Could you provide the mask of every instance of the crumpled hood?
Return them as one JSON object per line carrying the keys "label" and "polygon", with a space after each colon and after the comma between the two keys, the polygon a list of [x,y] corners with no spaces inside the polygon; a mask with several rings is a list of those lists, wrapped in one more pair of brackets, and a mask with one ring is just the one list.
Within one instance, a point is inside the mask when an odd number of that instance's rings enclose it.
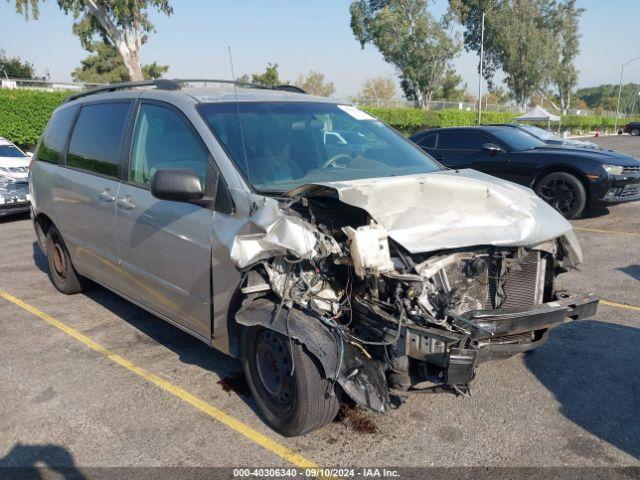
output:
{"label": "crumpled hood", "polygon": [[377,222],[386,228],[391,238],[412,253],[429,252],[444,249],[483,245],[506,246],[532,246],[562,235],[572,230],[570,223],[551,207],[535,195],[532,190],[470,169],[455,171],[451,170],[418,175],[378,178],[305,185],[294,190],[288,195],[307,194],[326,189],[333,190],[342,202],[363,209]]}

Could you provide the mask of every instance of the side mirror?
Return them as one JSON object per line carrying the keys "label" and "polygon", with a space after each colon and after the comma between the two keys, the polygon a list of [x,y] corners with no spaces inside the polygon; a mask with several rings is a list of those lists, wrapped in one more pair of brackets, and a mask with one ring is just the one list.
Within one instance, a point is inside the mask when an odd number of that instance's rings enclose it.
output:
{"label": "side mirror", "polygon": [[30,158],[33,158],[33,153],[31,152],[25,152],[25,154],[28,158],[32,159]]}
{"label": "side mirror", "polygon": [[504,151],[503,149],[494,143],[486,143],[482,145],[482,149],[489,152],[493,154],[503,153]]}
{"label": "side mirror", "polygon": [[204,193],[199,177],[194,171],[186,169],[159,169],[153,176],[151,184],[151,192],[154,197],[159,199],[183,202],[188,202],[194,200],[202,200]]}

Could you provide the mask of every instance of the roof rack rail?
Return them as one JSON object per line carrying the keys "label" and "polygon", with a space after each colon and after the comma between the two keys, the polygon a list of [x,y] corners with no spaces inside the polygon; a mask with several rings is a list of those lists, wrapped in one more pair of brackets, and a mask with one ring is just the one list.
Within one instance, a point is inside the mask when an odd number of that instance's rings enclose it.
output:
{"label": "roof rack rail", "polygon": [[154,86],[159,89],[166,90],[178,90],[182,87],[175,81],[166,79],[154,79],[156,80],[135,81],[116,83],[102,86],[74,94],[67,98],[66,102],[70,102],[80,98],[99,93],[107,92],[138,87],[150,86]]}
{"label": "roof rack rail", "polygon": [[277,90],[306,94],[304,90],[296,86],[286,84],[273,86],[229,80],[219,79],[154,79],[156,80],[134,81],[110,84],[77,93],[72,95],[67,98],[66,102],[70,102],[75,100],[81,98],[95,94],[139,87],[153,86],[161,90],[180,90],[182,84],[189,83],[219,83],[230,84],[243,87],[260,89]]}
{"label": "roof rack rail", "polygon": [[273,86],[255,83],[221,79],[174,79],[173,81],[180,84],[192,82],[195,83],[217,83],[230,84],[243,87],[274,90],[288,91],[290,92],[306,94],[307,92],[301,88],[293,85],[285,84]]}

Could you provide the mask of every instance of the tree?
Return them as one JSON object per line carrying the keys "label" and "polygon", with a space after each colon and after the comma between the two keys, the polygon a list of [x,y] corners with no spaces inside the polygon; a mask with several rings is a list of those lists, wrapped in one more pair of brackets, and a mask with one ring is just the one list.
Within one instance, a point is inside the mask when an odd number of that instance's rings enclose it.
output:
{"label": "tree", "polygon": [[335,87],[333,82],[329,82],[325,83],[324,78],[325,78],[324,74],[310,70],[306,77],[300,74],[294,84],[296,86],[305,90],[308,94],[329,97],[335,92]]}
{"label": "tree", "polygon": [[[264,73],[255,73],[251,75],[251,82],[253,83],[270,86],[274,86],[281,85],[283,82],[279,79],[278,64],[276,63],[268,63]],[[248,78],[247,76],[243,76],[242,79]]]}
{"label": "tree", "polygon": [[[584,101],[589,109],[615,111],[617,106],[618,84],[604,84],[598,86],[583,88],[576,90],[573,102],[578,99]],[[638,92],[638,85],[632,83],[622,84],[621,94],[620,111],[624,113],[631,113],[631,106],[635,107],[634,112],[637,111],[639,99],[634,102]]]}
{"label": "tree", "polygon": [[[91,54],[81,61],[81,66],[75,69],[72,73],[74,80],[90,83],[112,83],[128,81],[131,79],[122,59],[114,47],[103,41],[96,41],[88,45],[87,48]],[[152,79],[159,78],[168,71],[169,67],[165,65],[158,65],[156,61],[151,64],[141,66],[144,79]]]}
{"label": "tree", "polygon": [[557,89],[562,114],[566,114],[571,105],[571,93],[577,84],[578,74],[574,61],[580,51],[579,17],[585,10],[581,8],[576,8],[576,0],[568,0],[559,3],[554,13],[554,31],[556,52],[554,58],[555,63],[551,73],[551,78]]}
{"label": "tree", "polygon": [[34,70],[33,66],[31,63],[21,60],[20,57],[7,57],[5,50],[0,49],[0,76],[18,79],[35,79]]}
{"label": "tree", "polygon": [[[82,45],[86,50],[94,40],[94,36],[99,36],[104,41],[114,46],[121,57],[131,80],[143,80],[143,75],[140,60],[140,53],[142,45],[146,42],[148,34],[154,31],[154,27],[148,18],[148,9],[153,8],[162,13],[169,15],[173,12],[168,0],[57,0],[58,6],[67,14],[71,13],[75,20],[73,31],[80,39]],[[16,10],[27,18],[38,18],[38,0],[15,0]]]}
{"label": "tree", "polygon": [[436,91],[435,95],[437,99],[456,101],[462,101],[467,94],[466,89],[466,84],[460,85],[462,82],[462,77],[456,73],[454,69],[448,68],[443,77],[440,88]]}
{"label": "tree", "polygon": [[384,59],[396,67],[401,78],[401,86],[408,99],[417,101],[420,106],[426,107],[430,101],[435,90],[439,87],[452,59],[459,53],[461,45],[457,37],[453,33],[452,15],[448,11],[441,20],[436,20],[427,10],[428,0],[353,0],[350,6],[352,32],[363,47],[370,42],[380,51]]}
{"label": "tree", "polygon": [[491,88],[494,74],[500,68],[505,74],[505,82],[519,105],[525,106],[529,98],[549,82],[554,48],[554,35],[553,22],[556,17],[554,12],[555,4],[554,0],[503,0],[499,3],[493,3],[488,0],[450,0],[450,6],[465,29],[463,37],[467,51],[475,51],[479,54],[481,46],[481,20],[483,11],[492,10],[485,17],[484,50],[484,63],[483,73]]}
{"label": "tree", "polygon": [[396,85],[392,78],[379,76],[374,78],[368,79],[363,83],[361,92],[358,96],[359,100],[364,103],[375,103],[378,107],[384,102],[388,102],[394,98],[396,94]]}

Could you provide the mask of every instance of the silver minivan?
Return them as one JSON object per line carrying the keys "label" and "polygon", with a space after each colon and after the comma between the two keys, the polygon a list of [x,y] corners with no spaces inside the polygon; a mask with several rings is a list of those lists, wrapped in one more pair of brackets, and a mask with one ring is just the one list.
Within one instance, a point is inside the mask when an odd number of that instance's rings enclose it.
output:
{"label": "silver minivan", "polygon": [[583,255],[570,224],[529,189],[471,170],[448,170],[381,121],[348,103],[309,95],[291,86],[271,87],[220,81],[158,80],[114,85],[76,94],[54,112],[37,148],[30,174],[33,220],[39,243],[48,260],[51,281],[60,292],[74,295],[96,282],[223,352],[240,359],[253,397],[266,422],[283,435],[300,435],[321,427],[334,418],[342,401],[384,413],[393,391],[445,390],[465,395],[479,363],[531,350],[546,341],[551,327],[594,315],[598,300],[592,295],[572,295],[556,285],[556,276],[580,263]]}

